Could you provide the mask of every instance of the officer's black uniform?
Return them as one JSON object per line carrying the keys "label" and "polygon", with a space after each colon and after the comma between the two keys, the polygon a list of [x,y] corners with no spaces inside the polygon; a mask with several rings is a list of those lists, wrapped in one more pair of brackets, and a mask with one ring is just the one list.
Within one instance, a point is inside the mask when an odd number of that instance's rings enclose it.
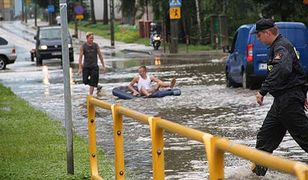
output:
{"label": "officer's black uniform", "polygon": [[[258,133],[256,148],[267,152],[271,153],[278,147],[287,131],[290,133],[293,138],[300,146],[304,150],[308,153],[308,119],[304,110],[304,105],[306,97],[306,90],[304,86],[306,81],[306,78],[303,69],[299,63],[299,57],[293,45],[285,38],[279,35],[272,44],[270,48],[268,66],[269,74],[263,83],[259,92],[264,97],[268,92],[274,97],[274,101]],[[265,167],[265,172],[261,175],[265,175],[267,169]]]}

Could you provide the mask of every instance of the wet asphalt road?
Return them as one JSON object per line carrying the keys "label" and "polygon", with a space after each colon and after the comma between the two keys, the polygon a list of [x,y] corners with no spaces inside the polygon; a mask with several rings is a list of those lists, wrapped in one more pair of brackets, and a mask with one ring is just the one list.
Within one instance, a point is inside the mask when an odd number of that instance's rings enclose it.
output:
{"label": "wet asphalt road", "polygon": [[[226,137],[238,143],[253,147],[255,146],[256,134],[273,100],[272,96],[266,96],[264,106],[257,106],[254,95],[257,91],[238,88],[226,88],[224,83],[225,79],[223,71],[224,60],[218,59],[156,59],[148,57],[142,58],[122,58],[105,56],[108,71],[100,74],[100,83],[103,87],[105,95],[100,98],[112,103],[117,103],[146,114],[154,115],[215,135]],[[6,24],[5,30],[0,28],[0,34],[16,45],[18,56],[17,63],[7,66],[8,70],[0,71],[0,82],[9,87],[18,95],[31,103],[34,107],[44,110],[64,124],[64,118],[63,75],[59,60],[47,60],[42,67],[35,67],[35,63],[30,61],[30,49],[34,47],[32,34],[19,23]],[[203,144],[166,132],[165,137],[165,159],[166,179],[208,179],[208,169]],[[124,117],[125,162],[127,169],[135,174],[133,179],[151,179],[151,145],[148,126]],[[139,65],[147,65],[149,73],[156,76],[165,81],[170,81],[173,77],[177,77],[177,86],[182,92],[182,96],[170,96],[162,98],[138,98],[131,100],[120,100],[111,95],[112,88],[123,85],[127,85],[136,72]],[[72,68],[72,81],[71,79],[74,130],[83,137],[87,137],[87,127],[86,96],[89,89],[81,83],[81,78],[76,75],[78,69]],[[113,153],[112,119],[110,111],[97,109],[97,136],[98,146],[105,150],[108,156],[112,159]],[[225,158],[225,179],[260,179],[249,172],[249,162],[226,153]],[[274,154],[283,157],[308,163],[307,155],[288,134]],[[274,171],[270,171],[263,179],[295,179],[294,177]]]}

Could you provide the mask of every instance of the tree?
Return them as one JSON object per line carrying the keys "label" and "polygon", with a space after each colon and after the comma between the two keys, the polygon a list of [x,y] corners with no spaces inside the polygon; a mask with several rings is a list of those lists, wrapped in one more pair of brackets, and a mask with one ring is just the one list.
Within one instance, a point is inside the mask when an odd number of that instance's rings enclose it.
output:
{"label": "tree", "polygon": [[282,21],[287,21],[292,18],[292,14],[296,14],[297,9],[296,8],[299,4],[302,5],[303,5],[302,0],[282,0],[284,1],[278,0],[273,0],[269,1],[265,0],[253,0],[257,3],[261,4],[263,7],[261,12],[263,17],[270,18],[274,16],[278,16],[278,19]]}
{"label": "tree", "polygon": [[136,0],[120,0],[121,2],[120,11],[122,11],[122,23],[127,24],[129,24],[134,25],[135,23],[135,17],[137,9],[136,6]]}
{"label": "tree", "polygon": [[197,24],[197,28],[199,36],[199,37],[198,41],[201,42],[201,23],[200,16],[199,5],[199,1],[197,0],[195,0],[196,10]]}
{"label": "tree", "polygon": [[103,19],[103,24],[108,24],[108,0],[104,0],[104,8],[103,6],[104,10]]}
{"label": "tree", "polygon": [[90,0],[91,10],[91,22],[92,24],[96,24],[95,12],[94,7],[94,0]]}

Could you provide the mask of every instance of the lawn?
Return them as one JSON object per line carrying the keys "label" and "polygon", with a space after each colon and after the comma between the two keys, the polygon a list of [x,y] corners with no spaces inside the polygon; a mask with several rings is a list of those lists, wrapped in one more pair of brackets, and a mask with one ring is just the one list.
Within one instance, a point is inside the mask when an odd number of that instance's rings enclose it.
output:
{"label": "lawn", "polygon": [[[149,42],[150,42],[149,38],[143,38],[139,37],[139,31],[137,27],[133,25],[130,25],[115,23],[114,29],[115,33],[115,40],[127,43],[132,43],[143,44],[147,46],[149,46]],[[96,23],[97,24],[92,24],[87,21],[80,21],[78,24],[78,29],[86,32],[89,31],[94,32],[96,36],[97,35],[106,38],[106,39],[110,39],[110,26],[109,24],[105,25],[100,22]],[[202,51],[213,50],[213,48],[209,45],[203,45],[199,44],[193,45],[191,44],[187,47],[185,43],[180,43],[179,42],[178,47],[179,52],[186,52],[187,50],[190,52]],[[70,28],[74,29],[76,25],[72,21],[69,25]],[[169,46],[169,43],[166,43],[166,47],[168,50]],[[163,44],[162,46],[159,48],[163,48]]]}
{"label": "lawn", "polygon": [[[61,126],[60,122],[50,118],[47,114],[34,108],[25,101],[17,96],[9,89],[0,84],[0,162],[0,179],[86,179],[90,179],[89,166],[89,162],[88,145],[86,140],[74,134],[74,175],[68,175],[67,173],[65,129]],[[104,179],[113,179],[114,170],[110,161],[106,159],[103,151],[98,151],[99,173]]]}

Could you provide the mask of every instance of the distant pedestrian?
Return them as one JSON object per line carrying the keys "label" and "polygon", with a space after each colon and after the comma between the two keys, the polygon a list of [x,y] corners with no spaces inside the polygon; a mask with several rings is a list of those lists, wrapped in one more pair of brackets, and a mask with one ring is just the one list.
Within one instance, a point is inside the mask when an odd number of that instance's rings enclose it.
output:
{"label": "distant pedestrian", "polygon": [[103,57],[98,44],[94,42],[94,33],[92,32],[87,32],[86,35],[86,43],[85,43],[80,47],[79,64],[78,75],[82,75],[83,79],[83,83],[90,86],[89,89],[89,95],[93,96],[94,88],[96,87],[98,92],[100,91],[101,87],[102,86],[98,86],[99,74],[98,58],[96,57],[98,56],[101,62],[103,70],[105,72],[106,68]]}
{"label": "distant pedestrian", "polygon": [[[300,56],[291,42],[282,36],[271,19],[261,19],[256,22],[256,37],[263,43],[270,46],[268,66],[268,75],[256,95],[257,104],[262,105],[264,97],[269,92],[274,98],[273,103],[257,135],[256,149],[257,149],[271,153],[278,147],[286,133],[287,130],[293,138],[304,151],[308,152],[308,119],[305,113],[305,108],[307,111],[308,104],[306,98],[307,91],[305,87],[306,78],[305,73],[299,62]],[[263,176],[266,174],[267,168],[254,164],[252,171],[259,176]]]}
{"label": "distant pedestrian", "polygon": [[58,15],[57,17],[56,15],[56,19],[57,25],[61,25],[61,16]]}

